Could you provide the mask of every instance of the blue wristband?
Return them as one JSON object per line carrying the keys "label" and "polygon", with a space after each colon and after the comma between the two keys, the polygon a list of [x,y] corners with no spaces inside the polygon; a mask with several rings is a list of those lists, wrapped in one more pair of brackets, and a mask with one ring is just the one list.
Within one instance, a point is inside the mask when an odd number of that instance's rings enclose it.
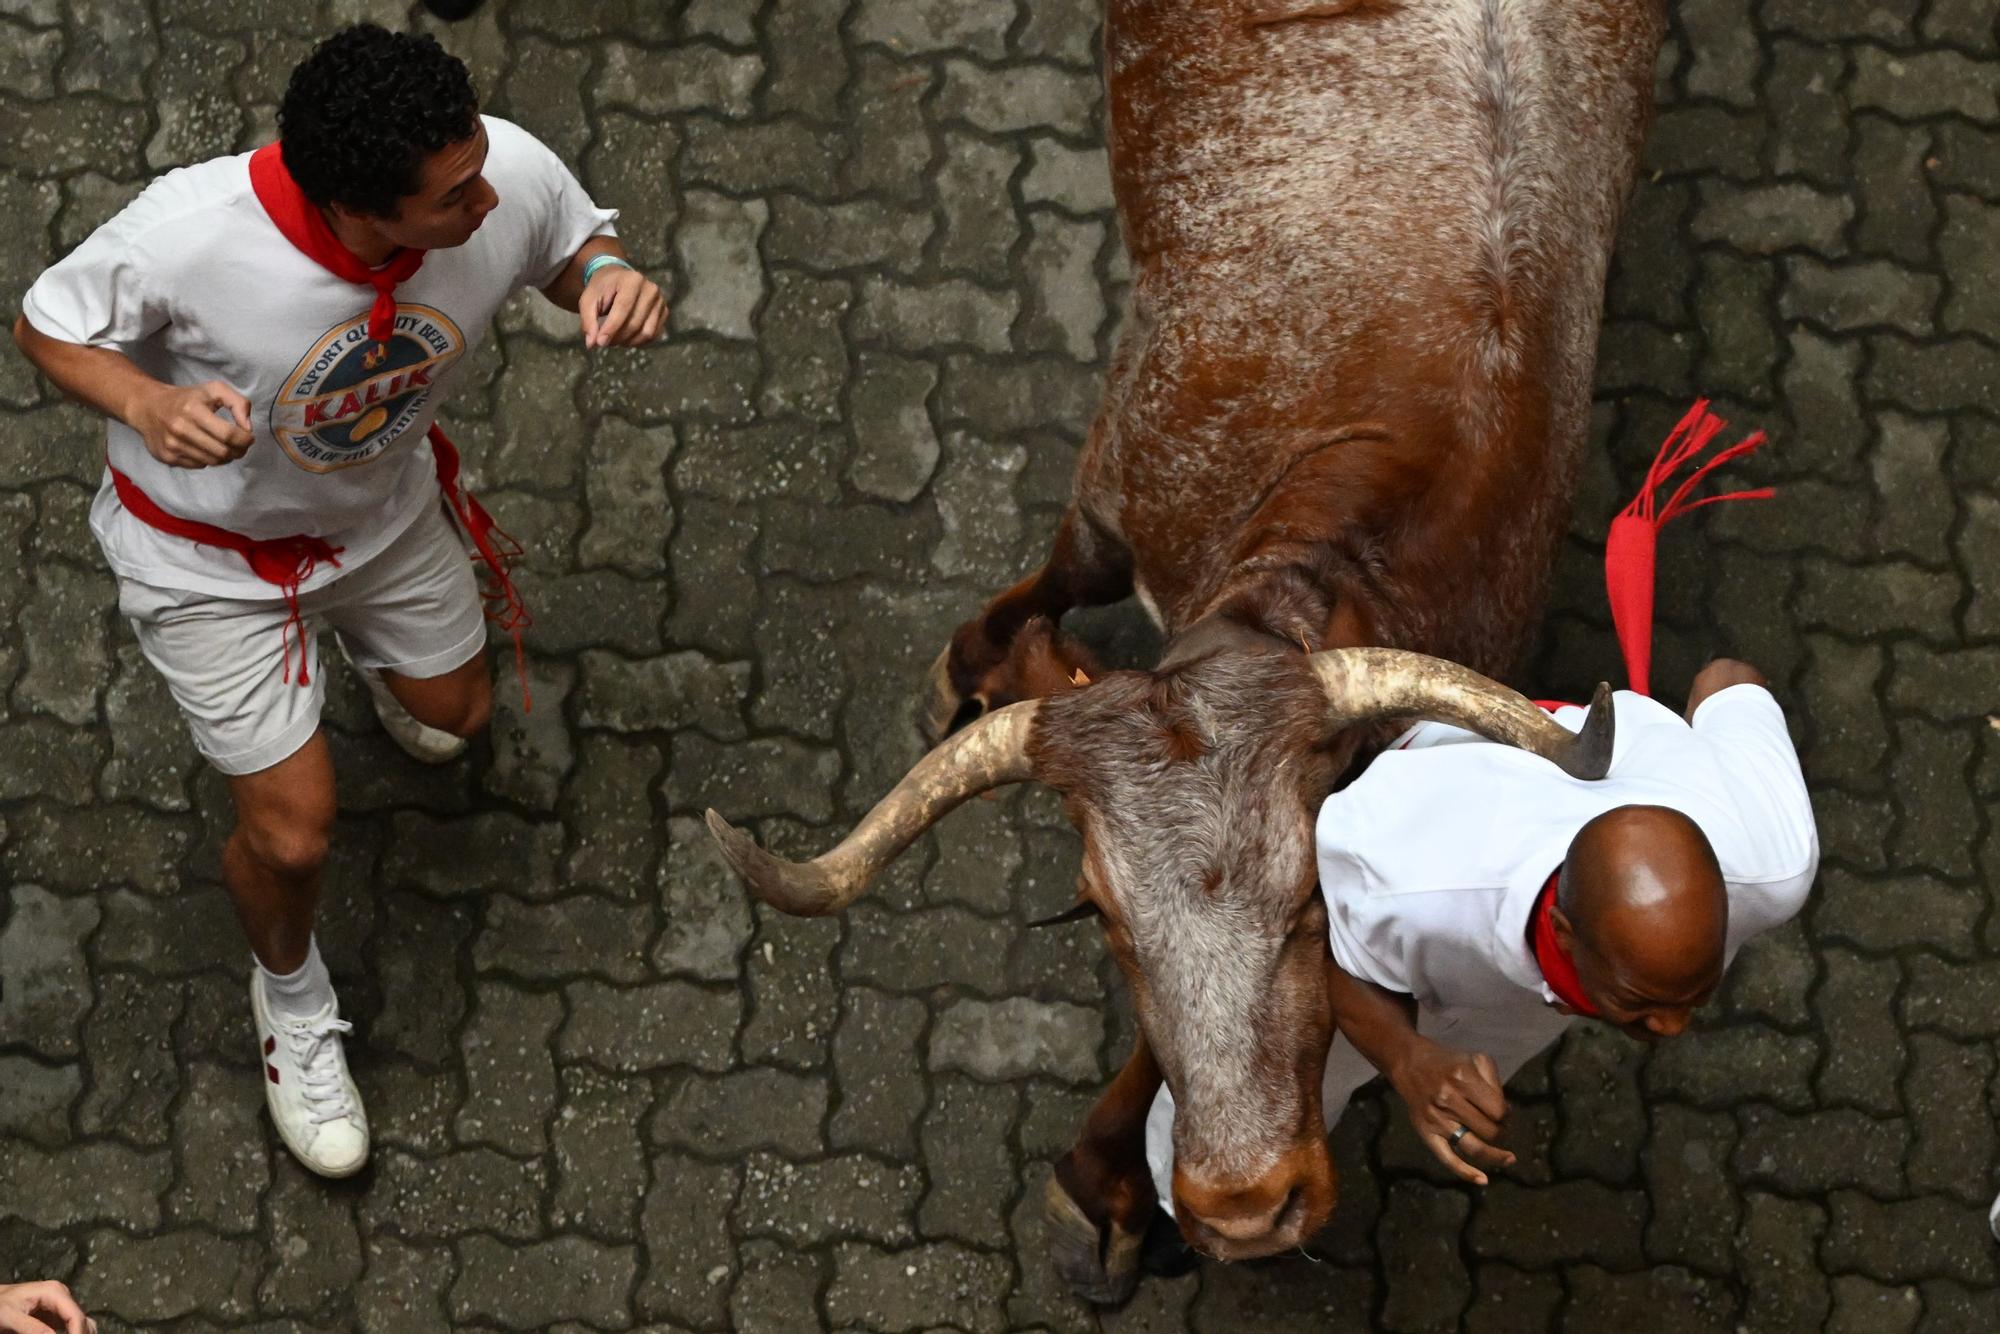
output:
{"label": "blue wristband", "polygon": [[635,267],[626,260],[618,256],[606,254],[596,256],[587,262],[583,271],[583,286],[587,288],[598,272],[605,267],[614,266],[636,271]]}

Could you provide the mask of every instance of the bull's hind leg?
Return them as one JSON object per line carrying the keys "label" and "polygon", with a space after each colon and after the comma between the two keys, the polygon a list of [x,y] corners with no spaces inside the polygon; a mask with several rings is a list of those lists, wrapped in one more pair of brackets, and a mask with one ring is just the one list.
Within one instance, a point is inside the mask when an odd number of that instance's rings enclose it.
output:
{"label": "bull's hind leg", "polygon": [[1086,1120],[1074,1147],[1056,1163],[1045,1197],[1051,1261],[1059,1276],[1083,1301],[1115,1306],[1129,1298],[1139,1279],[1142,1240],[1156,1208],[1155,1192],[1145,1158],[1145,1121],[1163,1078],[1142,1035],[1125,1065]]}
{"label": "bull's hind leg", "polygon": [[1022,644],[1024,630],[1039,619],[1051,627],[1071,608],[1114,603],[1132,592],[1131,553],[1123,541],[1087,517],[1074,503],[1063,514],[1047,561],[1038,571],[991,599],[979,613],[959,627],[933,667],[922,726],[926,741],[934,744],[988,711],[1025,699],[1052,693],[1066,684],[1079,662],[1076,648],[1049,635],[1035,638],[1032,646]]}

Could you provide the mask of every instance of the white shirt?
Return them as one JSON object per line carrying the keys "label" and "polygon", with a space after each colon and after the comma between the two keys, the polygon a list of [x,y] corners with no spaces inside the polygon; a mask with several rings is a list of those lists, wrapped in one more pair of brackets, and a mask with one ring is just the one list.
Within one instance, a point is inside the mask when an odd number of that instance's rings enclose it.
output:
{"label": "white shirt", "polygon": [[[319,587],[388,546],[438,493],[426,431],[502,302],[522,286],[546,286],[592,235],[610,234],[615,211],[598,209],[553,152],[510,122],[484,116],[490,146],[483,173],[500,200],[465,245],[427,252],[419,271],[396,287],[397,329],[383,356],[366,334],[374,289],[344,281],[295,248],[270,220],[251,187],[247,153],[168,172],[34,283],[22,303],[28,322],[52,339],[119,350],[156,379],[183,386],[220,379],[250,401],[254,442],[240,461],[203,469],[170,468],[151,458],[137,432],[113,418],[107,428],[108,459],[166,512],[261,539],[307,533],[342,547],[342,570],[322,565],[303,587]],[[276,596],[239,555],[158,532],[125,512],[107,474],[91,510],[92,529],[117,574],[146,583],[240,599]]]}
{"label": "white shirt", "polygon": [[[1570,777],[1544,759],[1443,724],[1423,724],[1412,730],[1408,748],[1385,751],[1354,783],[1326,800],[1317,823],[1317,849],[1334,959],[1351,974],[1439,1009],[1539,1008],[1553,1000],[1526,939],[1526,925],[1538,895],[1583,824],[1614,807],[1635,803],[1668,807],[1689,816],[1709,838],[1726,882],[1729,902],[1726,960],[1749,938],[1797,914],[1816,873],[1819,846],[1806,786],[1779,706],[1763,687],[1737,684],[1708,697],[1690,723],[1652,699],[1622,691],[1615,694],[1616,736],[1610,773],[1595,783]],[[1586,710],[1569,705],[1553,716],[1572,731],[1580,729]]]}

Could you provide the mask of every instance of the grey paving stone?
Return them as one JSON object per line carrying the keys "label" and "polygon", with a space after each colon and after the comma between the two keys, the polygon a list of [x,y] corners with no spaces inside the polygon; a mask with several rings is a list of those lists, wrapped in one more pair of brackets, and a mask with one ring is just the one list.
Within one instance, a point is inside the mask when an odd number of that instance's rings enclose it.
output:
{"label": "grey paving stone", "polygon": [[912,1221],[924,1192],[924,1177],[916,1166],[891,1166],[863,1153],[840,1154],[820,1161],[796,1163],[769,1153],[751,1153],[745,1161],[742,1190],[731,1218],[744,1235],[776,1237],[799,1247],[815,1246],[832,1239],[860,1239],[894,1247],[917,1240]]}
{"label": "grey paving stone", "polygon": [[1704,180],[1699,191],[1699,203],[1692,222],[1695,238],[1702,241],[1721,241],[1751,254],[1767,254],[1793,245],[1834,257],[1846,252],[1841,231],[1854,216],[1854,203],[1844,195],[1820,191],[1802,183],[1771,184],[1740,188]]}
{"label": "grey paving stone", "polygon": [[1828,1334],[1905,1334],[1914,1328],[1922,1312],[1922,1300],[1915,1287],[1890,1287],[1857,1275],[1838,1275],[1831,1279],[1831,1314],[1825,1327]]}
{"label": "grey paving stone", "polygon": [[815,1298],[821,1281],[819,1259],[811,1253],[792,1250],[768,1242],[749,1242],[743,1248],[743,1270],[732,1291],[729,1306],[729,1325],[740,1334],[784,1334],[818,1318]]}
{"label": "grey paving stone", "polygon": [[105,1222],[140,1231],[158,1228],[160,1221],[160,1197],[168,1186],[171,1163],[166,1150],[139,1151],[111,1141],[71,1145],[47,1152],[25,1141],[0,1142],[0,1189],[9,1201],[10,1212],[36,1226],[60,1230],[84,1222]]}
{"label": "grey paving stone", "polygon": [[1002,1080],[1042,1073],[1076,1083],[1098,1076],[1096,1052],[1102,1040],[1103,1022],[1098,1012],[1062,1003],[1042,1003],[1018,997],[995,1002],[967,999],[955,1001],[938,1013],[930,1038],[926,1065],[933,1070],[960,1070],[983,1079]]}
{"label": "grey paving stone", "polygon": [[1523,1271],[1503,1264],[1489,1263],[1478,1266],[1477,1293],[1465,1316],[1465,1327],[1469,1334],[1506,1334],[1510,1331],[1552,1328],[1564,1293],[1555,1275]]}
{"label": "grey paving stone", "polygon": [[938,383],[938,370],[929,363],[883,353],[863,352],[859,357],[850,406],[857,447],[848,475],[855,486],[869,495],[905,503],[918,497],[932,478],[940,456],[939,441],[925,403]]}
{"label": "grey paving stone", "polygon": [[711,1165],[672,1153],[652,1157],[653,1183],[647,1195],[641,1221],[642,1237],[650,1262],[636,1296],[636,1311],[642,1319],[663,1316],[693,1325],[714,1325],[723,1321],[734,1262],[732,1242],[716,1222],[728,1215],[742,1185],[741,1165]]}
{"label": "grey paving stone", "polygon": [[1560,1327],[1564,1334],[1581,1334],[1585,1331],[1626,1328],[1648,1328],[1664,1334],[1720,1333],[1735,1329],[1735,1298],[1721,1283],[1670,1267],[1628,1274],[1609,1272],[1594,1266],[1582,1266],[1568,1272],[1572,1295]]}
{"label": "grey paving stone", "polygon": [[609,1247],[578,1237],[561,1237],[517,1247],[490,1237],[470,1236],[456,1246],[460,1267],[448,1299],[453,1317],[463,1319],[487,1316],[512,1324],[545,1325],[566,1318],[578,1318],[600,1328],[624,1328],[629,1322],[629,1303],[638,1265],[636,1252],[630,1247]]}
{"label": "grey paving stone", "polygon": [[491,736],[493,761],[482,782],[487,791],[542,813],[552,812],[574,761],[574,750],[563,710],[577,674],[569,664],[529,659],[526,701],[515,679],[502,678],[495,696]]}
{"label": "grey paving stone", "polygon": [[1993,1075],[1995,1063],[1990,1045],[1957,1043],[1922,1033],[1911,1035],[1911,1056],[1904,1089],[1916,1132],[1907,1164],[1911,1190],[1955,1195],[1970,1204],[1991,1204],[1990,1184],[1993,1143],[1991,1120],[1982,1092]]}
{"label": "grey paving stone", "polygon": [[1993,89],[1989,71],[1977,60],[1954,51],[1938,50],[1903,53],[1864,44],[1853,48],[1853,73],[1848,92],[1855,105],[1882,109],[1900,118],[1912,120],[1954,114],[1976,122],[1991,123],[2000,119],[2000,97]]}
{"label": "grey paving stone", "polygon": [[1820,1055],[1817,1042],[1797,1039],[1761,1025],[1745,1024],[1723,1029],[1697,1029],[1660,1047],[1646,1066],[1644,1080],[1649,1096],[1679,1097],[1704,1108],[1725,1108],[1738,1100],[1740,1089],[1756,1089],[1761,1097],[1787,1109],[1804,1110],[1814,1102],[1809,1082]]}
{"label": "grey paving stone", "polygon": [[445,1334],[451,1328],[444,1311],[444,1296],[451,1282],[454,1259],[449,1249],[441,1247],[415,1247],[390,1237],[372,1237],[365,1248],[365,1269],[354,1298],[359,1330],[367,1334]]}
{"label": "grey paving stone", "polygon": [[556,1076],[548,1044],[563,1016],[563,1004],[557,995],[528,993],[511,986],[489,983],[477,988],[474,1011],[461,1038],[467,1092],[453,1127],[460,1143],[489,1145],[516,1156],[533,1156],[547,1149],[546,1124],[556,1103]]}
{"label": "grey paving stone", "polygon": [[859,985],[848,987],[832,1051],[839,1100],[827,1128],[833,1147],[867,1149],[892,1159],[910,1161],[916,1158],[916,1123],[925,1106],[927,1091],[916,1081],[901,1076],[918,1066],[921,1040],[928,1017],[920,1001],[890,996]]}
{"label": "grey paving stone", "polygon": [[258,1228],[260,1201],[272,1180],[272,1160],[266,1147],[262,1087],[254,1076],[206,1063],[187,1066],[184,1095],[174,1111],[173,1146],[182,1164],[200,1164],[200,1170],[179,1175],[166,1197],[167,1216],[175,1223],[204,1225],[225,1234],[246,1234]]}
{"label": "grey paving stone", "polygon": [[385,894],[383,943],[370,963],[382,989],[384,1008],[370,1027],[370,1040],[432,1064],[446,1060],[457,1050],[456,1030],[466,1011],[467,998],[453,967],[441,962],[455,959],[474,935],[474,912],[466,905],[435,902],[411,893]]}
{"label": "grey paving stone", "polygon": [[820,421],[835,421],[840,417],[841,395],[847,382],[849,357],[840,326],[853,302],[852,286],[842,279],[823,279],[787,268],[772,272],[770,296],[756,323],[769,368],[759,401],[760,412],[773,417],[793,413]]}
{"label": "grey paving stone", "polygon": [[44,1148],[57,1148],[70,1137],[70,1113],[81,1091],[83,1082],[82,1069],[76,1064],[46,1065],[25,1056],[0,1055],[0,1133],[24,1139]]}
{"label": "grey paving stone", "polygon": [[1833,1272],[1857,1271],[1887,1282],[1917,1281],[1924,1277],[1946,1275],[1970,1284],[1992,1285],[1994,1278],[1992,1235],[1984,1226],[1984,1210],[1929,1196],[1880,1203],[1852,1191],[1835,1191],[1828,1196],[1829,1224],[1820,1258]]}
{"label": "grey paving stone", "polygon": [[1816,1079],[1816,1090],[1824,1103],[1857,1105],[1878,1115],[1894,1115],[1904,1110],[1897,1088],[1905,1058],[1904,1040],[1894,1025],[1894,1000],[1902,978],[1894,961],[1871,961],[1842,950],[1827,950],[1825,957],[1825,977],[1815,1001],[1821,1013],[1837,1026],[1843,1041],[1832,1045]]}
{"label": "grey paving stone", "polygon": [[1044,126],[1079,138],[1087,134],[1100,90],[1096,80],[1046,64],[1030,63],[989,69],[961,59],[949,59],[945,65],[945,77],[937,108],[943,117],[961,119],[994,135]]}
{"label": "grey paving stone", "polygon": [[194,824],[128,805],[96,805],[72,807],[39,803],[18,810],[3,859],[10,876],[65,891],[98,890],[123,883],[152,894],[175,894],[183,884],[182,864],[199,834]]}
{"label": "grey paving stone", "polygon": [[1553,1077],[1566,1114],[1555,1141],[1553,1161],[1561,1176],[1590,1176],[1615,1184],[1631,1183],[1637,1178],[1639,1152],[1647,1134],[1647,1119],[1637,1083],[1646,1048],[1605,1025],[1578,1025],[1567,1035],[1556,1056]]}
{"label": "grey paving stone", "polygon": [[926,1237],[955,1239],[1002,1249],[1008,1244],[1007,1209],[1020,1184],[1008,1137],[1016,1115],[1017,1097],[1013,1088],[983,1085],[949,1076],[935,1081],[919,1137],[928,1186],[917,1214],[918,1226]]}
{"label": "grey paving stone", "polygon": [[1795,1116],[1753,1105],[1740,1114],[1743,1132],[1732,1159],[1736,1175],[1745,1182],[1773,1185],[1786,1194],[1805,1194],[1835,1186],[1851,1186],[1881,1197],[1895,1197],[1904,1191],[1903,1161],[1911,1138],[1911,1123],[1903,1119],[1881,1119],[1850,1109],[1823,1110]]}
{"label": "grey paving stone", "polygon": [[1523,1187],[1502,1179],[1487,1187],[1476,1204],[1468,1237],[1474,1254],[1538,1268],[1554,1262],[1600,1260],[1630,1269],[1638,1265],[1646,1198],[1638,1191],[1618,1191],[1589,1181],[1564,1182],[1546,1187]]}
{"label": "grey paving stone", "polygon": [[154,1236],[134,1237],[107,1228],[88,1235],[82,1268],[74,1281],[76,1290],[89,1293],[93,1311],[120,1317],[140,1327],[182,1316],[200,1315],[223,1320],[248,1316],[254,1309],[258,1271],[263,1262],[262,1248],[252,1241],[222,1239],[197,1231],[171,1231]]}
{"label": "grey paving stone", "polygon": [[888,1252],[857,1243],[841,1243],[833,1249],[834,1277],[824,1296],[826,1314],[835,1327],[857,1322],[886,1332],[928,1330],[941,1321],[972,1334],[996,1333],[1007,1327],[999,1305],[1009,1286],[1009,1265],[999,1257],[980,1253],[962,1245],[940,1242]]}
{"label": "grey paving stone", "polygon": [[749,662],[716,662],[696,652],[673,653],[663,657],[631,661],[605,652],[584,652],[579,659],[578,719],[584,726],[631,732],[697,726],[719,739],[735,739],[744,736],[740,702],[749,685],[751,670]]}
{"label": "grey paving stone", "polygon": [[904,53],[967,49],[991,61],[1005,54],[1007,32],[1015,18],[1014,6],[1002,2],[956,3],[951,0],[861,0],[855,11],[851,29],[856,37]]}
{"label": "grey paving stone", "polygon": [[1336,1334],[1358,1334],[1368,1329],[1376,1284],[1368,1271],[1317,1265],[1295,1258],[1266,1264],[1217,1267],[1202,1275],[1202,1289],[1192,1308],[1191,1328],[1206,1330],[1273,1328],[1295,1318]]}
{"label": "grey paving stone", "polygon": [[1729,1272],[1733,1259],[1729,1241],[1740,1215],[1741,1206],[1729,1159],[1737,1139],[1735,1126],[1726,1113],[1706,1114],[1663,1103],[1652,1109],[1652,1132],[1645,1154],[1646,1183],[1653,1208],[1644,1235],[1647,1258],[1706,1272]]}
{"label": "grey paving stone", "polygon": [[996,292],[962,279],[922,285],[906,284],[889,277],[871,275],[863,280],[852,330],[858,338],[877,340],[896,350],[917,353],[942,347],[1000,353],[1010,350],[1009,330],[1019,309],[1019,298],[1010,292]]}
{"label": "grey paving stone", "polygon": [[1381,1315],[1383,1328],[1400,1332],[1453,1328],[1472,1297],[1472,1281],[1460,1246],[1470,1208],[1470,1199],[1462,1190],[1437,1188],[1418,1182],[1405,1180],[1390,1187],[1379,1234],[1383,1271],[1389,1292]]}
{"label": "grey paving stone", "polygon": [[541,1162],[516,1160],[487,1148],[460,1149],[435,1159],[422,1158],[394,1149],[374,1154],[371,1186],[361,1205],[361,1221],[372,1235],[388,1228],[408,1240],[439,1241],[476,1231],[514,1240],[530,1240],[542,1234],[540,1201],[547,1184],[547,1171]]}
{"label": "grey paving stone", "polygon": [[827,1111],[828,1089],[825,1081],[767,1068],[749,1068],[715,1077],[690,1076],[664,1097],[647,1127],[650,1142],[682,1148],[706,1157],[736,1156],[757,1148],[769,1148],[794,1157],[809,1157],[824,1149],[821,1127]]}
{"label": "grey paving stone", "polygon": [[761,927],[741,970],[750,990],[750,1015],[741,1035],[744,1059],[798,1069],[823,1067],[839,1010],[839,988],[830,964],[841,931],[834,921],[797,921],[768,908],[760,908]]}
{"label": "grey paving stone", "polygon": [[146,1148],[165,1146],[169,1136],[168,1111],[182,1089],[171,1041],[172,1027],[181,1012],[184,994],[179,986],[132,974],[111,972],[99,976],[97,1001],[83,1027],[84,1056],[93,1074],[92,1084],[77,1108],[77,1127],[87,1136],[114,1134]]}
{"label": "grey paving stone", "polygon": [[[577,834],[563,861],[561,878],[568,886],[600,892],[621,899],[637,899],[647,892],[657,851],[651,846],[652,812],[650,789],[665,765],[659,748],[650,742],[618,736],[584,734],[576,740],[578,762],[566,788],[561,808],[568,826]],[[666,855],[671,859],[680,843],[672,842]]]}
{"label": "grey paving stone", "polygon": [[5,928],[0,930],[0,975],[7,977],[7,986],[0,994],[0,1041],[21,1045],[47,1058],[73,1057],[80,1051],[79,1026],[92,1004],[84,949],[84,941],[97,926],[101,915],[97,905],[88,899],[62,899],[33,884],[16,884],[10,887]]}
{"label": "grey paving stone", "polygon": [[752,94],[764,72],[764,60],[756,53],[735,54],[701,43],[663,50],[642,48],[625,42],[606,42],[601,68],[597,72],[597,96],[601,104],[626,107],[653,116],[676,112],[703,111],[741,118],[753,112]]}
{"label": "grey paving stone", "polygon": [[258,1307],[261,1314],[285,1312],[307,1314],[326,1309],[349,1293],[363,1273],[363,1254],[351,1200],[327,1193],[322,1184],[285,1154],[276,1166],[276,1180],[266,1202],[269,1218],[268,1240],[273,1262],[258,1286]]}
{"label": "grey paving stone", "polygon": [[718,1072],[731,1067],[733,1042],[741,1017],[741,996],[734,991],[722,992],[676,981],[626,988],[584,980],[564,988],[569,1017],[557,1035],[557,1054],[562,1061],[586,1060],[614,1071],[637,1072],[669,1065],[686,1065]]}
{"label": "grey paving stone", "polygon": [[1826,1215],[1818,1205],[1751,1192],[1746,1198],[1746,1216],[1736,1241],[1744,1271],[1755,1276],[1742,1317],[1752,1328],[1778,1330],[1820,1330],[1832,1304],[1825,1277],[1818,1268],[1817,1249],[1826,1228]]}
{"label": "grey paving stone", "polygon": [[562,842],[562,827],[552,822],[532,822],[497,810],[457,820],[438,820],[419,814],[399,815],[394,821],[391,842],[385,853],[382,874],[387,884],[412,888],[440,898],[468,898],[502,890],[527,898],[543,898],[558,890],[553,864]]}

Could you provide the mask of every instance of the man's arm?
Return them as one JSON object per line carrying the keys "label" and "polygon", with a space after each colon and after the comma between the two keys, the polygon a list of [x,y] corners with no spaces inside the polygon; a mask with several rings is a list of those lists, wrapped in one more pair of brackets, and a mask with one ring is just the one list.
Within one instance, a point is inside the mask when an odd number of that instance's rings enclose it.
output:
{"label": "man's arm", "polygon": [[[1457,1052],[1421,1036],[1417,1030],[1415,999],[1352,976],[1334,963],[1327,964],[1329,994],[1338,1027],[1359,1052],[1387,1077],[1405,1103],[1415,1132],[1435,1156],[1456,1175],[1475,1184],[1487,1185],[1487,1177],[1463,1155],[1474,1155],[1494,1166],[1512,1165],[1516,1155],[1495,1146],[1507,1108],[1497,1069],[1486,1054]],[[1452,1136],[1462,1126],[1467,1131],[1454,1142]]]}
{"label": "man's arm", "polygon": [[582,275],[590,260],[604,255],[626,260],[626,252],[614,236],[594,236],[585,242],[553,282],[541,289],[544,296],[559,307],[579,313],[586,347],[646,345],[658,336],[666,314],[665,298],[659,287],[634,268],[611,265],[600,266],[586,292]]}
{"label": "man's arm", "polygon": [[1745,684],[1768,687],[1767,679],[1754,667],[1743,661],[1718,657],[1701,669],[1695,677],[1691,686],[1684,716],[1691,722],[1697,709],[1707,698],[1731,686]]}
{"label": "man's arm", "polygon": [[12,336],[26,358],[63,393],[97,412],[120,420],[138,432],[151,455],[168,466],[196,468],[226,463],[242,456],[253,440],[248,399],[220,380],[189,387],[166,384],[145,373],[125,355],[111,348],[93,347],[48,337],[21,316],[14,323]]}

